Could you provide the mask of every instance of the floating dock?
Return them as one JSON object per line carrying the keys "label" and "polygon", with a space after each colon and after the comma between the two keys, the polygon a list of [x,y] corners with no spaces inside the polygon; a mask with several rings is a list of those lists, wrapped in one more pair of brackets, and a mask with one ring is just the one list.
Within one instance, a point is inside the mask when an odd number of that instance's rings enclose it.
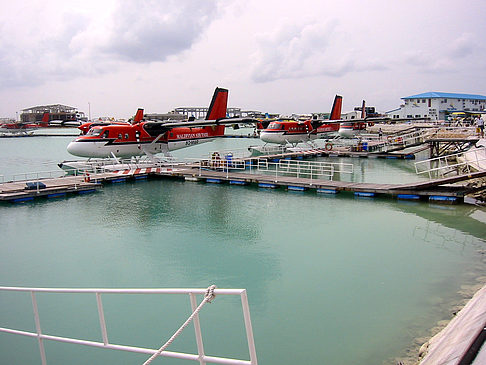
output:
{"label": "floating dock", "polygon": [[[290,162],[300,163],[305,170],[307,164],[325,164],[315,162],[301,161],[307,158],[319,156],[353,156],[364,157],[371,154],[366,152],[334,151],[323,149],[312,149],[259,156],[217,161],[218,167],[213,166],[214,160],[200,160],[195,163],[166,165],[145,163],[143,167],[120,165],[120,170],[116,170],[118,165],[112,165],[109,172],[105,168],[103,172],[89,175],[31,179],[0,184],[0,201],[22,202],[32,200],[39,197],[55,198],[75,193],[80,194],[93,192],[102,187],[102,183],[121,183],[130,179],[137,180],[151,178],[178,178],[190,181],[200,181],[210,183],[227,183],[231,185],[255,185],[261,188],[277,189],[282,188],[291,191],[314,191],[320,194],[336,194],[340,192],[349,192],[360,198],[387,197],[412,201],[423,200],[442,203],[462,203],[465,195],[475,191],[472,187],[450,184],[486,176],[486,171],[483,171],[445,178],[402,184],[386,184],[337,181],[332,180],[333,168],[322,173],[317,177],[306,173],[286,174],[285,172],[278,174],[269,169],[262,172],[258,169],[261,163],[276,166],[286,165]],[[374,157],[391,158],[389,154],[380,154]],[[407,154],[397,154],[393,158],[406,158]],[[240,165],[239,169],[235,170],[235,165]],[[326,172],[332,174],[325,177]]]}
{"label": "floating dock", "polygon": [[432,202],[453,203],[463,202],[464,195],[470,192],[468,187],[448,185],[453,183],[486,176],[486,171],[479,172],[467,175],[456,176],[448,178],[404,184],[383,184],[336,181],[321,179],[315,179],[287,176],[276,176],[269,174],[261,174],[207,170],[196,168],[184,168],[171,171],[160,171],[155,175],[166,177],[179,177],[189,181],[198,181],[216,183],[228,183],[234,185],[247,185],[254,184],[261,188],[268,188],[273,189],[282,188],[295,191],[303,191],[312,190],[318,193],[331,194],[342,192],[352,192],[358,197],[371,197],[386,196],[404,200],[428,200]]}

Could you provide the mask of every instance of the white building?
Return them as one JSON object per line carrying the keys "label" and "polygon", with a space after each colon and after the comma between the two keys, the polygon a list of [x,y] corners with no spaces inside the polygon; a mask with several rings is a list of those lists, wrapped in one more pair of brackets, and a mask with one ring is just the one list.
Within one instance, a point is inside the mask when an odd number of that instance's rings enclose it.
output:
{"label": "white building", "polygon": [[451,113],[463,112],[467,115],[478,114],[482,114],[486,113],[486,96],[471,94],[445,93],[439,92],[429,92],[400,98],[405,101],[399,108],[385,113],[393,118],[410,118],[414,117],[419,118],[424,117],[428,117],[432,120],[446,120]]}

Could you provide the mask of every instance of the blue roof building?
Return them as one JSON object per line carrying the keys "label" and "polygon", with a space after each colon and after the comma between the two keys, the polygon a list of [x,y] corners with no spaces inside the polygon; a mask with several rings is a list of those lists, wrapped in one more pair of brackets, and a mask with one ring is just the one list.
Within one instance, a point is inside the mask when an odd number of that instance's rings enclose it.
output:
{"label": "blue roof building", "polygon": [[453,113],[463,112],[467,116],[486,113],[486,96],[482,95],[472,94],[433,92],[427,92],[418,94],[400,98],[405,102],[397,109],[386,113],[393,118],[405,118],[418,117],[416,118],[428,117],[434,120],[445,120]]}

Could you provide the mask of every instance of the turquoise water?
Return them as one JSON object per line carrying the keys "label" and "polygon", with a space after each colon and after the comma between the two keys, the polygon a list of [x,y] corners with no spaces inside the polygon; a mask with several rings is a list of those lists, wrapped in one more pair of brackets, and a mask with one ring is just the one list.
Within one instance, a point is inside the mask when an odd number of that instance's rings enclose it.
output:
{"label": "turquoise water", "polygon": [[[358,199],[349,194],[329,196],[236,186],[195,183],[167,180],[151,180],[105,187],[101,193],[18,205],[0,204],[0,227],[1,285],[43,287],[149,287],[206,287],[213,283],[222,288],[247,288],[259,364],[396,364],[390,359],[401,356],[417,337],[422,337],[440,320],[450,318],[451,306],[459,301],[461,285],[476,283],[476,278],[486,274],[482,253],[486,247],[486,209],[468,205],[437,205],[419,202],[402,202],[389,199]],[[107,295],[104,299],[110,341],[114,343],[157,348],[167,340],[188,315],[190,308],[186,297],[167,298],[124,296],[118,299]],[[239,298],[219,297],[204,309],[201,316],[206,354],[248,359]],[[95,300],[91,297],[57,295],[53,298],[38,295],[43,332],[100,341]],[[73,158],[64,151],[70,137],[34,137],[0,140],[0,173],[6,176],[31,169],[42,170],[55,169],[58,161]],[[48,364],[142,363],[148,356],[48,342],[46,346]],[[356,179],[367,181],[382,176],[391,182],[417,179],[413,172],[413,161],[343,159],[355,165]],[[29,294],[0,294],[1,306],[0,325],[33,331],[34,327]],[[0,333],[0,364],[40,364],[37,342],[33,339]],[[178,152],[178,157],[190,157],[212,150],[255,144],[256,140],[224,139]],[[169,349],[173,351],[196,352],[193,330],[189,328]],[[165,359],[153,363],[175,364],[192,363]]]}

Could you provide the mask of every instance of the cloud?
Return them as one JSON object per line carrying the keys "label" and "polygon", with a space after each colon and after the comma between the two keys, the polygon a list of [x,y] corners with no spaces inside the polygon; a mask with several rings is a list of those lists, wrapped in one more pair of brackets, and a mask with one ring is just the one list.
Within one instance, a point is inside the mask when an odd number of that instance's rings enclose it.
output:
{"label": "cloud", "polygon": [[472,34],[468,33],[463,33],[449,43],[430,49],[425,50],[421,49],[406,53],[404,60],[406,64],[418,69],[419,72],[430,73],[446,73],[455,72],[464,67],[466,67],[467,61],[474,61],[475,64],[479,64],[478,60],[474,60],[478,53],[484,48],[476,43]]}
{"label": "cloud", "polygon": [[121,2],[114,14],[114,24],[106,44],[100,47],[101,52],[105,52],[131,62],[145,62],[164,61],[170,56],[187,50],[196,42],[203,31],[215,17],[217,10],[215,1],[191,1],[169,0],[164,1],[146,0],[129,3]]}
{"label": "cloud", "polygon": [[251,77],[256,82],[267,82],[282,79],[292,79],[315,76],[326,76],[339,77],[354,71],[361,71],[382,70],[387,68],[382,62],[377,60],[369,60],[357,57],[361,50],[343,46],[347,41],[348,34],[340,29],[339,21],[334,20],[326,22],[311,22],[295,24],[283,24],[272,33],[260,35],[258,50],[253,55],[254,62]]}
{"label": "cloud", "polygon": [[58,2],[43,3],[34,1],[27,9],[21,5],[10,11],[22,11],[22,15],[25,20],[20,27],[16,22],[0,19],[0,89],[11,87],[39,85],[48,80],[67,80],[82,76],[90,76],[116,70],[121,62],[136,63],[162,62],[172,55],[176,55],[189,49],[197,42],[207,26],[215,19],[218,10],[216,1],[167,0],[163,1],[147,0],[120,1],[116,2],[88,2],[82,3],[86,8],[71,8],[70,3]]}

